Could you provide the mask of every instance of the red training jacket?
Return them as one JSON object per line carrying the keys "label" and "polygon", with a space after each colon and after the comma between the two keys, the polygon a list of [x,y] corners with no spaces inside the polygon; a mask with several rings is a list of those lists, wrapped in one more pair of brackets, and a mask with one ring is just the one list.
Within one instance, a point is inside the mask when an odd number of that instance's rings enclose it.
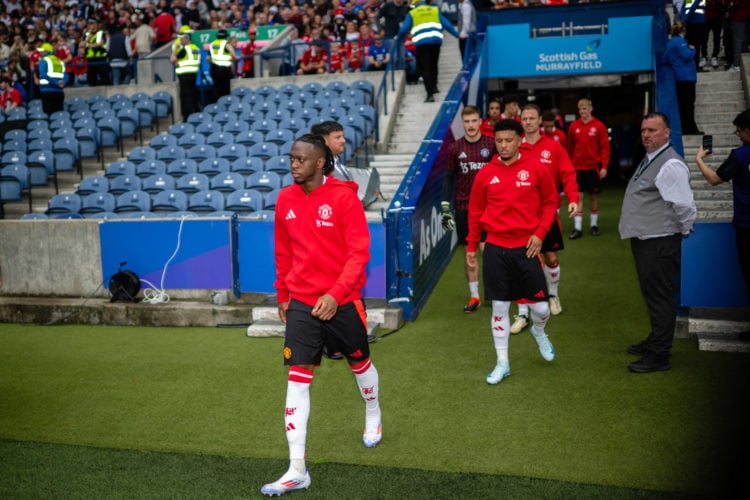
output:
{"label": "red training jacket", "polygon": [[562,188],[570,203],[579,203],[579,196],[578,187],[575,170],[567,153],[560,143],[550,138],[542,133],[541,137],[534,145],[530,144],[524,139],[519,149],[523,152],[527,152],[542,163],[552,175],[555,186],[558,193],[557,202],[559,207],[561,200],[559,192]]}
{"label": "red training jacket", "polygon": [[610,158],[610,147],[607,129],[602,122],[593,117],[588,123],[584,123],[580,118],[573,122],[568,129],[568,150],[575,169],[578,170],[594,170],[607,169]]}
{"label": "red training jacket", "polygon": [[341,181],[329,175],[323,184],[307,195],[300,185],[294,184],[282,189],[279,193],[275,210],[275,238],[276,288],[279,303],[288,302],[291,297],[313,307],[320,296],[327,293],[334,297],[339,305],[361,298],[361,290],[366,282],[365,268],[370,258],[370,237],[363,207],[357,195],[357,184],[350,181]]}
{"label": "red training jacket", "polygon": [[521,153],[518,159],[509,165],[504,164],[497,155],[479,171],[474,181],[469,202],[467,251],[472,252],[476,251],[483,230],[487,232],[486,242],[495,245],[507,248],[525,247],[532,233],[543,240],[555,219],[559,196],[556,190],[552,176],[544,166],[537,159],[526,153]]}

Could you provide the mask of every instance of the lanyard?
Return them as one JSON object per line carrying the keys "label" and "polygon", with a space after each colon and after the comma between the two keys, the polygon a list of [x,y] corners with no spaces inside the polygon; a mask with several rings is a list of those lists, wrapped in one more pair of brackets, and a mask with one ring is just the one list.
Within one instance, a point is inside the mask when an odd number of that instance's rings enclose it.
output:
{"label": "lanyard", "polygon": [[671,142],[668,146],[663,149],[649,161],[648,159],[648,155],[646,155],[633,178],[633,180],[637,180],[645,171],[661,154],[665,152],[672,147]]}

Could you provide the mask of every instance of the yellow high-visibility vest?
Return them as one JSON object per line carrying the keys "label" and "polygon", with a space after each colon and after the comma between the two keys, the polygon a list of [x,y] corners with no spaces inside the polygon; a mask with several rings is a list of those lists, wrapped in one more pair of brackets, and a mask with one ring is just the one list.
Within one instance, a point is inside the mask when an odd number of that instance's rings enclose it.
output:
{"label": "yellow high-visibility vest", "polygon": [[420,41],[430,38],[437,38],[441,43],[443,39],[442,26],[438,8],[430,5],[421,5],[410,11],[409,15],[412,15],[413,24],[410,31],[414,43],[418,45]]}
{"label": "yellow high-visibility vest", "polygon": [[48,55],[41,60],[46,62],[46,71],[44,75],[40,74],[39,84],[44,85],[57,84],[57,82],[51,80],[62,80],[65,76],[65,64],[60,59],[53,55]]}
{"label": "yellow high-visibility vest", "polygon": [[211,64],[222,67],[231,67],[232,62],[232,58],[228,50],[231,50],[231,46],[227,50],[227,40],[216,39],[210,45]]}
{"label": "yellow high-visibility vest", "polygon": [[198,72],[200,64],[200,52],[197,46],[191,43],[183,47],[185,52],[182,58],[178,59],[175,71],[176,75],[189,74],[194,74]]}

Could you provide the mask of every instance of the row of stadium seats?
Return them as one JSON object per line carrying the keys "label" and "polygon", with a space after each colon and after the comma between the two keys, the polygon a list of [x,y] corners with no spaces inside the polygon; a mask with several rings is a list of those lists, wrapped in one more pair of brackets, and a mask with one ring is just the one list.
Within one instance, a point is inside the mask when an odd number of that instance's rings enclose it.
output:
{"label": "row of stadium seats", "polygon": [[224,192],[230,192],[245,188],[256,189],[263,192],[277,190],[292,183],[293,179],[289,170],[285,172],[271,171],[261,171],[244,174],[236,172],[220,172],[210,175],[203,173],[192,173],[180,176],[174,176],[165,173],[159,174],[154,174],[144,178],[132,175],[122,175],[111,178],[103,176],[88,176],[83,179],[76,190],[76,194],[83,195],[98,192],[109,192],[115,194],[133,190],[143,190],[152,194],[165,190],[176,189],[190,193],[205,190],[212,189]]}
{"label": "row of stadium seats", "polygon": [[116,195],[109,193],[93,193],[83,196],[73,193],[58,194],[51,199],[44,215],[51,216],[62,214],[76,214],[87,217],[103,213],[152,212],[156,213],[189,211],[196,213],[212,213],[224,211],[242,213],[250,213],[265,210],[272,211],[275,207],[278,191],[269,191],[265,193],[252,189],[243,189],[227,193],[209,189],[190,193],[178,190],[164,190],[153,195],[141,190],[135,190]]}
{"label": "row of stadium seats", "polygon": [[127,160],[120,160],[110,163],[105,170],[105,177],[112,179],[118,176],[135,176],[145,178],[154,175],[169,175],[176,178],[189,174],[201,173],[210,176],[222,173],[231,172],[247,175],[257,172],[266,171],[271,171],[284,175],[290,171],[288,154],[279,154],[268,157],[241,155],[235,159],[225,157],[197,159],[189,158],[180,158],[168,162],[160,159],[150,159],[139,162]]}

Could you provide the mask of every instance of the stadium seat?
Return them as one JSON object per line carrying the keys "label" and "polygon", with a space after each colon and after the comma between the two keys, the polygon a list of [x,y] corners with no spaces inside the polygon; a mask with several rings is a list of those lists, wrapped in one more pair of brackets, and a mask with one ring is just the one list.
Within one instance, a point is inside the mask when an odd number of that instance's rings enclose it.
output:
{"label": "stadium seat", "polygon": [[265,97],[276,93],[276,91],[275,87],[265,84],[267,85],[262,85],[256,88],[255,89],[255,94],[258,95]]}
{"label": "stadium seat", "polygon": [[229,143],[217,149],[217,155],[219,158],[223,158],[233,162],[239,158],[247,156],[247,149],[244,145],[240,144]]}
{"label": "stadium seat", "polygon": [[141,188],[142,190],[152,195],[154,195],[162,191],[175,189],[175,178],[168,174],[155,174],[142,180]]}
{"label": "stadium seat", "polygon": [[110,163],[107,167],[105,172],[105,176],[111,180],[116,177],[125,175],[130,176],[135,176],[136,170],[136,165],[130,161],[125,160],[123,161],[117,161]]}
{"label": "stadium seat", "polygon": [[253,109],[244,111],[238,115],[238,121],[245,122],[249,128],[253,128],[249,125],[257,121],[260,121],[264,119],[264,113]]}
{"label": "stadium seat", "polygon": [[49,115],[50,126],[54,122],[60,120],[64,120],[68,122],[72,123],[71,113],[68,111],[62,110],[64,111],[56,111]]}
{"label": "stadium seat", "polygon": [[165,161],[157,159],[149,159],[136,166],[136,175],[142,179],[151,176],[155,174],[166,174],[166,165]]}
{"label": "stadium seat", "polygon": [[200,112],[196,112],[189,115],[187,122],[191,125],[196,126],[202,123],[210,122],[212,118],[210,114]]}
{"label": "stadium seat", "polygon": [[290,172],[290,161],[288,156],[278,155],[267,159],[264,170],[271,172],[275,172],[282,176]]}
{"label": "stadium seat", "polygon": [[273,156],[278,156],[278,146],[272,143],[258,143],[248,148],[248,154],[251,156],[255,156],[265,160]]}
{"label": "stadium seat", "polygon": [[114,116],[105,116],[97,120],[97,126],[100,131],[100,139],[102,147],[117,147],[121,152],[120,135],[120,130],[121,128],[119,119]]}
{"label": "stadium seat", "polygon": [[292,175],[290,171],[282,177],[282,187],[286,187],[294,183],[294,180]]}
{"label": "stadium seat", "polygon": [[363,92],[367,97],[367,102],[368,104],[373,102],[375,88],[373,83],[368,80],[363,79],[354,82],[349,85],[349,90],[359,90]]}
{"label": "stadium seat", "polygon": [[184,192],[188,194],[192,194],[201,191],[209,190],[210,182],[208,177],[204,174],[197,173],[195,174],[190,174],[179,177],[176,181],[176,189]]}
{"label": "stadium seat", "polygon": [[186,154],[185,150],[181,147],[177,146],[171,146],[173,147],[168,147],[158,150],[156,155],[156,159],[162,160],[169,164],[171,162],[182,159],[186,158]]}
{"label": "stadium seat", "polygon": [[98,128],[94,127],[89,127],[78,129],[75,136],[78,141],[80,147],[79,152],[80,158],[95,158],[99,159],[100,155],[100,134]]}
{"label": "stadium seat", "polygon": [[263,192],[281,189],[281,179],[278,173],[262,171],[251,174],[247,176],[245,186],[248,189],[254,189]]}
{"label": "stadium seat", "polygon": [[75,137],[75,129],[71,126],[64,126],[66,127],[61,127],[51,130],[52,136],[52,140],[54,141],[58,139],[71,137]]}
{"label": "stadium seat", "polygon": [[177,140],[177,145],[186,149],[196,146],[203,145],[206,143],[206,136],[196,132],[192,132],[181,136]]}
{"label": "stadium seat", "polygon": [[32,120],[27,124],[26,128],[28,132],[41,129],[42,130],[49,130],[49,124],[47,120]]}
{"label": "stadium seat", "polygon": [[116,207],[114,211],[117,213],[128,212],[149,212],[151,208],[151,198],[149,193],[141,190],[132,190],[119,195],[116,200]]}
{"label": "stadium seat", "polygon": [[151,212],[181,212],[187,210],[188,200],[188,196],[185,192],[177,190],[164,190],[154,195],[151,208]]}
{"label": "stadium seat", "polygon": [[202,111],[205,114],[211,115],[213,117],[224,110],[223,106],[222,106],[217,103],[213,103],[205,106]]}
{"label": "stadium seat", "polygon": [[361,105],[350,109],[350,114],[355,114],[353,115],[364,117],[367,128],[365,131],[365,136],[371,135],[374,129],[376,117],[374,107],[367,105]]}
{"label": "stadium seat", "polygon": [[234,135],[230,133],[219,131],[211,134],[207,137],[205,143],[212,146],[216,148],[220,148],[223,146],[231,144],[234,142]]}
{"label": "stadium seat", "polygon": [[0,167],[4,167],[10,165],[21,164],[25,164],[27,160],[27,156],[25,152],[21,151],[13,150],[7,152],[3,154],[0,160]]}
{"label": "stadium seat", "polygon": [[32,178],[32,185],[41,185],[42,178],[44,178],[43,184],[47,185],[49,176],[54,175],[54,154],[51,148],[48,150],[42,150],[32,151],[27,157],[26,164],[30,171],[30,174]]}
{"label": "stadium seat", "polygon": [[88,107],[94,114],[96,117],[97,112],[104,110],[109,110],[114,112],[114,111],[111,106],[108,102],[104,101],[105,102],[97,102],[90,105]]}
{"label": "stadium seat", "polygon": [[231,95],[226,95],[222,96],[217,100],[217,104],[226,110],[231,110],[229,109],[233,104],[237,104],[241,103],[241,99],[237,96],[229,94]]}
{"label": "stadium seat", "polygon": [[156,105],[156,114],[158,118],[164,118],[171,115],[171,123],[174,124],[173,102],[172,97],[170,93],[165,91],[160,91],[154,93],[152,97]]}
{"label": "stadium seat", "polygon": [[109,179],[104,176],[88,176],[81,180],[76,192],[79,196],[85,196],[94,193],[109,192]]}
{"label": "stadium seat", "polygon": [[194,159],[182,158],[171,161],[167,165],[167,173],[173,177],[178,178],[188,174],[192,174],[197,173],[197,163]]}
{"label": "stadium seat", "polygon": [[270,191],[264,194],[263,203],[263,210],[272,210],[275,208],[279,190],[273,190],[275,191]]}
{"label": "stadium seat", "polygon": [[210,189],[226,193],[230,193],[240,189],[244,189],[245,178],[240,174],[235,172],[226,172],[214,176],[210,181]]}
{"label": "stadium seat", "polygon": [[142,181],[138,176],[122,175],[112,178],[110,181],[109,188],[109,192],[114,195],[119,195],[126,192],[136,190],[140,190]]}
{"label": "stadium seat", "polygon": [[113,212],[97,212],[93,213],[88,213],[84,214],[84,219],[105,220],[109,220],[118,219],[122,217],[120,215]]}
{"label": "stadium seat", "polygon": [[55,156],[55,171],[72,171],[77,166],[79,159],[79,145],[77,139],[72,137],[70,138],[64,138],[54,141],[53,148],[53,152]]}
{"label": "stadium seat", "polygon": [[225,158],[206,158],[198,163],[198,173],[204,174],[210,178],[218,174],[230,172],[230,161]]}
{"label": "stadium seat", "polygon": [[136,166],[145,161],[152,159],[156,159],[157,151],[147,146],[143,146],[141,147],[136,147],[127,155],[127,159],[136,165]]}
{"label": "stadium seat", "polygon": [[231,90],[230,94],[237,97],[241,98],[241,99],[250,95],[254,95],[254,91],[251,88],[247,87],[236,87]]}
{"label": "stadium seat", "polygon": [[48,203],[48,207],[45,213],[48,215],[55,214],[75,214],[79,213],[81,206],[81,200],[80,196],[74,193],[61,193],[53,196]]}
{"label": "stadium seat", "polygon": [[138,114],[139,120],[139,128],[144,128],[153,129],[154,125],[156,126],[156,132],[159,133],[156,107],[156,103],[149,97],[142,99],[140,99],[134,102],[134,106]]}
{"label": "stadium seat", "polygon": [[292,117],[292,111],[280,109],[276,109],[275,111],[267,113],[265,117],[266,120],[270,120],[276,122],[277,126],[282,120],[288,119]]}
{"label": "stadium seat", "polygon": [[274,113],[277,109],[277,105],[275,103],[265,100],[255,104],[253,107],[254,112],[262,113],[265,119],[270,113]]}
{"label": "stadium seat", "polygon": [[317,94],[323,91],[324,89],[323,85],[317,82],[310,82],[305,84],[301,87],[301,91],[306,92],[313,94]]}
{"label": "stadium seat", "polygon": [[287,119],[283,120],[278,123],[278,128],[282,130],[287,130],[291,132],[293,136],[297,136],[302,131],[307,131],[307,124],[301,119],[292,117]]}
{"label": "stadium seat", "polygon": [[222,126],[228,123],[233,122],[238,120],[238,115],[232,112],[227,111],[223,111],[216,114],[213,121],[218,124]]}
{"label": "stadium seat", "polygon": [[14,140],[24,142],[27,140],[27,131],[23,129],[11,129],[6,132],[3,138],[4,141],[9,141]]}
{"label": "stadium seat", "polygon": [[111,105],[124,102],[126,103],[130,102],[130,98],[126,95],[122,93],[116,93],[111,95],[107,98],[107,102]]}
{"label": "stadium seat", "polygon": [[225,201],[224,196],[221,192],[213,190],[204,190],[190,195],[188,203],[188,210],[197,213],[206,213],[224,210],[225,208]]}
{"label": "stadium seat", "polygon": [[198,162],[208,158],[216,158],[216,148],[212,146],[206,145],[198,145],[191,148],[189,148],[186,152],[187,157],[195,160]]}
{"label": "stadium seat", "polygon": [[329,91],[334,91],[340,93],[345,90],[349,88],[347,84],[342,81],[338,80],[334,80],[325,85],[325,89]]}
{"label": "stadium seat", "polygon": [[22,220],[46,220],[50,218],[45,214],[43,213],[25,213],[19,218]]}
{"label": "stadium seat", "polygon": [[170,126],[168,132],[169,134],[174,136],[178,138],[186,134],[194,133],[195,129],[194,125],[190,123],[177,123]]}
{"label": "stadium seat", "polygon": [[[245,113],[252,111],[252,105],[240,101],[236,101],[231,103],[227,108],[227,111],[234,113],[239,117]],[[232,96],[223,96],[226,97],[234,97]]]}
{"label": "stadium seat", "polygon": [[163,133],[152,138],[149,144],[151,148],[157,151],[163,148],[177,145],[177,137],[173,135],[167,133]]}
{"label": "stadium seat", "polygon": [[294,84],[288,83],[282,85],[278,87],[278,92],[287,96],[294,95],[298,94],[300,92],[300,88]]}
{"label": "stadium seat", "polygon": [[311,119],[318,117],[320,113],[317,109],[305,107],[303,108],[298,108],[292,115],[292,117],[303,120],[308,124]]}
{"label": "stadium seat", "polygon": [[264,141],[264,135],[262,132],[255,130],[248,130],[248,131],[239,133],[235,137],[235,142],[244,146],[249,147]]}
{"label": "stadium seat", "polygon": [[88,214],[100,212],[114,212],[116,204],[115,196],[111,193],[92,193],[82,198],[81,207],[78,213],[83,214]]}
{"label": "stadium seat", "polygon": [[277,129],[277,125],[275,121],[263,119],[252,123],[251,128],[264,134]]}
{"label": "stadium seat", "polygon": [[256,157],[248,156],[237,159],[230,165],[230,171],[238,173],[243,175],[247,175],[264,170],[263,159]]}
{"label": "stadium seat", "polygon": [[26,140],[11,139],[4,142],[2,146],[2,151],[5,152],[16,151],[25,153],[27,150],[27,145]]}
{"label": "stadium seat", "polygon": [[249,189],[242,189],[229,194],[226,199],[225,210],[237,212],[255,212],[262,209],[263,197],[261,193],[255,190]]}
{"label": "stadium seat", "polygon": [[131,107],[126,107],[119,110],[116,115],[120,122],[120,137],[131,137],[135,140],[139,127],[139,123],[140,123],[138,111]]}
{"label": "stadium seat", "polygon": [[[23,191],[28,189],[28,170],[26,166],[21,164],[4,166],[0,171],[0,199],[2,202],[15,201],[22,201]],[[31,201],[28,208],[31,212]]]}
{"label": "stadium seat", "polygon": [[288,157],[291,150],[292,145],[293,147],[293,142],[288,142],[279,147],[279,156],[283,156]]}
{"label": "stadium seat", "polygon": [[208,136],[215,132],[219,132],[222,130],[222,126],[218,123],[213,121],[207,121],[196,125],[195,131],[207,137]]}
{"label": "stadium seat", "polygon": [[77,130],[84,128],[96,127],[96,120],[92,117],[84,117],[78,119],[73,122],[73,128]]}
{"label": "stadium seat", "polygon": [[268,132],[265,137],[266,141],[270,142],[279,146],[289,142],[294,142],[294,134],[290,130],[280,129],[276,129],[276,130]]}

